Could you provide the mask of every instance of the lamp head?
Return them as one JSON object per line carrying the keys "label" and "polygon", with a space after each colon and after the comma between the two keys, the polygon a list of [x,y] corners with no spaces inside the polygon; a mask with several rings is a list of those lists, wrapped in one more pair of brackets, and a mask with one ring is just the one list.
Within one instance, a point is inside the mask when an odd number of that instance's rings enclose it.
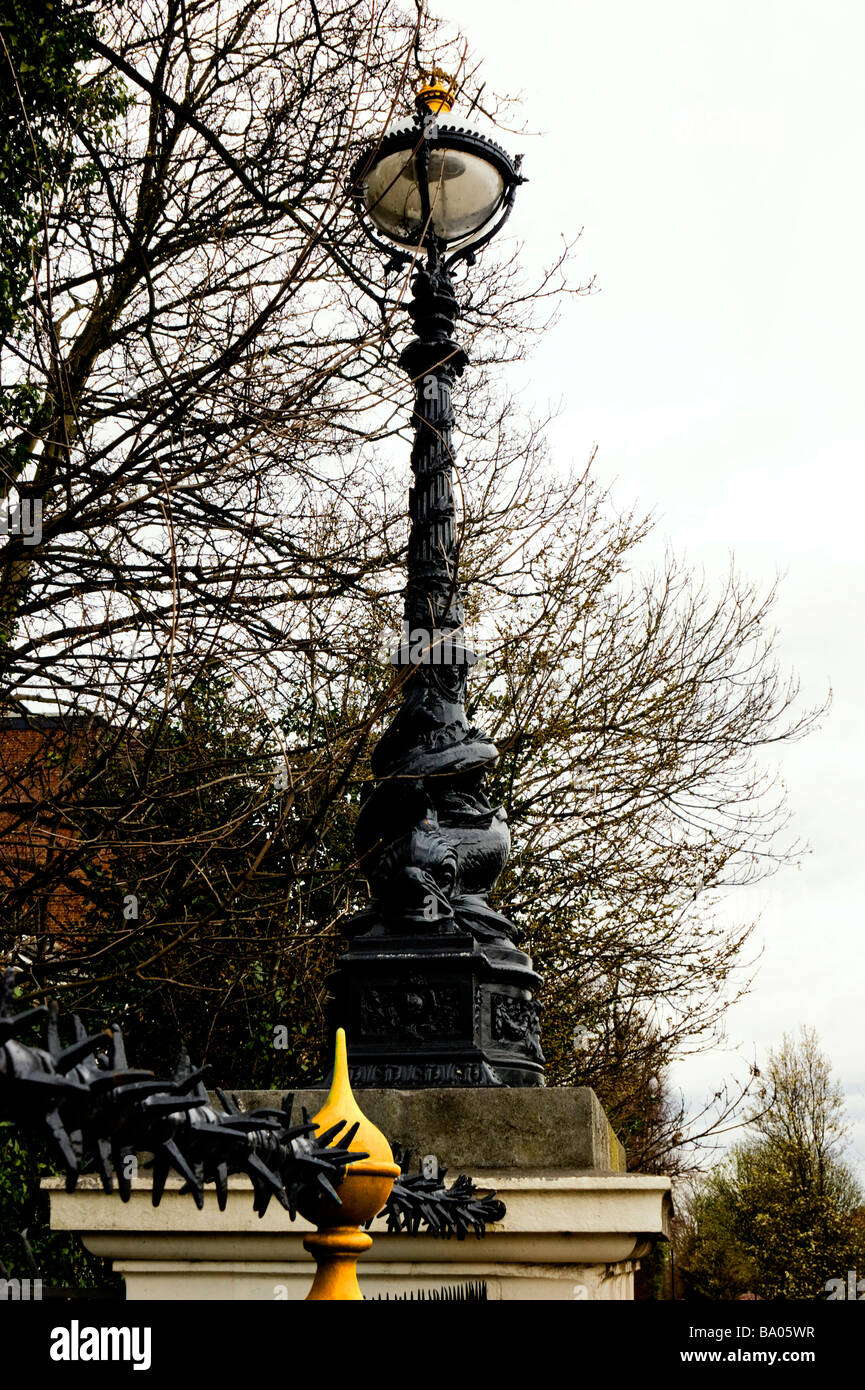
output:
{"label": "lamp head", "polygon": [[361,157],[352,171],[351,184],[359,214],[393,244],[410,252],[435,246],[447,253],[467,253],[492,237],[509,214],[516,187],[525,181],[519,171],[520,158],[513,160],[497,143],[463,126],[442,123],[438,118],[452,109],[453,83],[435,69],[418,91],[415,122],[386,131]]}

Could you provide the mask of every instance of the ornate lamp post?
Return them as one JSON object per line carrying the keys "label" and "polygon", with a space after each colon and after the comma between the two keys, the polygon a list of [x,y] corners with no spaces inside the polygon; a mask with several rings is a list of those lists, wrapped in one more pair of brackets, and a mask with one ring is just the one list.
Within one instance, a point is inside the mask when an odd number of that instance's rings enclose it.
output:
{"label": "ornate lamp post", "polygon": [[454,509],[451,387],[468,359],[452,335],[459,310],[450,271],[493,237],[508,217],[521,178],[518,161],[483,136],[440,120],[451,108],[450,92],[434,79],[418,95],[414,122],[385,134],[358,162],[351,179],[361,221],[372,241],[392,260],[415,263],[409,311],[416,333],[399,358],[414,386],[414,436],[404,640],[390,660],[402,671],[402,705],[372,753],[373,784],[362,805],[354,838],[372,894],[369,905],[341,926],[350,944],[331,978],[333,1030],[343,1025],[348,1036],[351,1081],[356,1087],[531,1086],[543,1085],[537,1006],[532,997],[539,980],[517,942],[517,928],[489,905],[488,895],[506,862],[511,842],[505,812],[489,803],[483,788],[484,771],[498,756],[490,737],[469,724],[464,707],[468,671],[477,658],[465,645]]}

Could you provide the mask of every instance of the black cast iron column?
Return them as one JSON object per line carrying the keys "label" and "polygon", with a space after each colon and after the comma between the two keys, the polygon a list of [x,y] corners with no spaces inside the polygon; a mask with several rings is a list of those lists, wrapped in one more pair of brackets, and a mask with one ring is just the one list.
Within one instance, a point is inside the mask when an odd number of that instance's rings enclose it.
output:
{"label": "black cast iron column", "polygon": [[332,976],[331,1028],[346,1028],[352,1085],[410,1087],[544,1084],[537,1006],[531,995],[539,983],[528,957],[518,947],[516,926],[489,905],[488,895],[508,859],[510,836],[504,809],[490,805],[483,788],[484,770],[498,755],[489,737],[468,723],[465,710],[467,674],[476,659],[464,641],[453,486],[452,386],[468,359],[453,337],[458,305],[444,261],[434,242],[427,265],[415,271],[410,312],[417,335],[399,358],[414,385],[413,485],[409,495],[410,530],[403,641],[391,659],[403,672],[403,703],[372,754],[373,784],[363,802],[354,838],[371,891],[371,904],[341,925],[350,944]]}

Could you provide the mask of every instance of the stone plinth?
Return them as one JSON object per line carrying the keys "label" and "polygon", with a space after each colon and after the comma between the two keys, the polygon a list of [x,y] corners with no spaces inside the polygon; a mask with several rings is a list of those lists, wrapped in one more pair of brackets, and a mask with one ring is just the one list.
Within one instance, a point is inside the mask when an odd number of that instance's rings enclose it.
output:
{"label": "stone plinth", "polygon": [[[665,1233],[670,1205],[670,1180],[624,1173],[623,1153],[594,1094],[586,1089],[486,1089],[356,1093],[361,1109],[392,1140],[412,1150],[417,1160],[432,1154],[454,1179],[460,1171],[470,1174],[481,1188],[493,1188],[505,1203],[507,1215],[482,1238],[462,1241],[387,1235],[383,1220],[373,1223],[374,1244],[358,1263],[361,1288],[368,1297],[442,1287],[470,1280],[485,1279],[490,1300],[627,1299],[633,1297],[633,1273],[651,1238]],[[201,1212],[170,1183],[159,1208],[152,1208],[147,1177],[136,1179],[129,1204],[102,1192],[96,1178],[88,1177],[69,1195],[60,1180],[49,1180],[52,1228],[78,1231],[91,1252],[111,1259],[125,1279],[128,1299],[304,1299],[315,1268],[301,1243],[311,1226],[299,1217],[293,1224],[274,1202],[262,1220],[252,1210],[251,1189],[245,1178],[230,1179],[227,1210],[221,1214],[210,1190]],[[246,1092],[240,1096],[248,1110],[274,1102],[276,1093]],[[312,1115],[324,1100],[324,1092],[300,1092],[296,1098]]]}
{"label": "stone plinth", "polygon": [[[360,1109],[390,1140],[419,1158],[432,1153],[453,1176],[462,1171],[474,1175],[483,1171],[560,1170],[626,1171],[625,1153],[591,1088],[526,1088],[482,1087],[414,1090],[354,1090]],[[279,1106],[282,1091],[246,1091],[239,1094],[246,1110]],[[327,1090],[296,1090],[294,1108],[297,1117],[302,1106],[313,1116],[325,1102]]]}

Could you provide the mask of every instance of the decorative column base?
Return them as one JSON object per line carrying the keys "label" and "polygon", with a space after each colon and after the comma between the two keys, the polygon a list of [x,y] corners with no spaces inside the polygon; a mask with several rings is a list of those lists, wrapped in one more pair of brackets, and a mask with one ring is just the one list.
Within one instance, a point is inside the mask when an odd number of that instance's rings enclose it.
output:
{"label": "decorative column base", "polygon": [[343,1026],[349,1039],[349,1071],[352,1087],[397,1089],[489,1086],[534,1087],[545,1085],[538,1024],[539,1008],[531,998],[539,983],[526,954],[508,943],[477,945],[468,934],[392,936],[369,934],[354,940],[330,977],[332,1031]]}

